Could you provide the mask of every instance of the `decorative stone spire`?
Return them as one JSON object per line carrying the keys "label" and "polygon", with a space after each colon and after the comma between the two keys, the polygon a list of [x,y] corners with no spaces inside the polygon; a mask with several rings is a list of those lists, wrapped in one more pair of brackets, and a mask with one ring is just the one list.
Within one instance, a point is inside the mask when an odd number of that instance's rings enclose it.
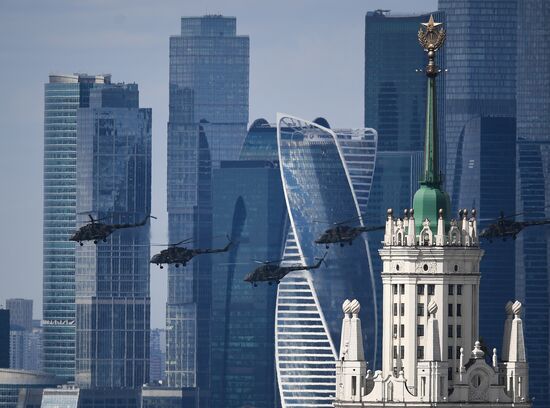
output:
{"label": "decorative stone spire", "polygon": [[362,335],[361,322],[358,316],[360,309],[360,304],[355,298],[349,305],[352,316],[350,323],[349,348],[347,359],[354,361],[361,361],[365,360],[364,353]]}
{"label": "decorative stone spire", "polygon": [[471,356],[472,359],[483,359],[485,355],[484,351],[481,348],[481,344],[478,340],[477,342],[476,340],[474,348],[472,351]]}
{"label": "decorative stone spire", "polygon": [[410,246],[415,246],[416,244],[416,236],[415,225],[414,210],[412,207],[409,212],[410,216],[408,222],[408,226],[407,245]]}
{"label": "decorative stone spire", "polygon": [[505,307],[506,318],[504,328],[503,342],[502,349],[502,361],[509,361],[509,353],[510,339],[511,331],[513,316],[513,309],[512,311],[513,302],[508,301]]}
{"label": "decorative stone spire", "polygon": [[[416,192],[413,203],[417,216],[416,230],[420,232],[422,220],[426,218],[437,220],[438,211],[442,208],[446,217],[449,213],[450,205],[449,196],[441,190],[441,178],[439,168],[439,147],[437,121],[436,78],[440,71],[435,62],[436,51],[444,44],[446,34],[440,23],[435,22],[432,15],[427,23],[423,23],[418,33],[418,37],[420,44],[427,53],[428,63],[425,72],[428,78],[427,85],[426,114],[425,142],[424,147],[424,170],[420,189]],[[432,228],[435,232],[435,223]]]}
{"label": "decorative stone spire", "polygon": [[348,340],[349,335],[350,319],[351,312],[350,303],[351,303],[349,299],[346,299],[343,303],[342,308],[344,315],[342,326],[340,348],[340,352],[339,356],[340,360],[344,360],[347,356],[347,352],[349,347],[349,338]]}
{"label": "decorative stone spire", "polygon": [[509,355],[508,362],[526,362],[526,358],[524,338],[522,320],[521,321],[522,304],[517,300],[512,307],[514,318],[511,325],[509,349]]}

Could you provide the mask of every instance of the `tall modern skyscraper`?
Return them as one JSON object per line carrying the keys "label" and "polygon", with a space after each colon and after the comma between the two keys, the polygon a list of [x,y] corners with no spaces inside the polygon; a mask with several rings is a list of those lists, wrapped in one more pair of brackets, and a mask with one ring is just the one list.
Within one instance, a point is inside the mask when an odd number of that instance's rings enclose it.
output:
{"label": "tall modern skyscraper", "polygon": [[229,252],[213,257],[212,298],[212,406],[235,407],[249,406],[270,408],[278,406],[278,395],[275,366],[273,326],[274,328],[277,287],[266,283],[254,287],[242,279],[257,266],[252,260],[277,260],[281,258],[288,224],[286,207],[276,155],[276,128],[257,120],[251,127],[240,156],[248,160],[222,161],[220,169],[214,170],[213,183],[213,226],[216,233],[227,233],[235,243]]}
{"label": "tall modern skyscraper", "polygon": [[[149,223],[144,226],[116,231],[103,242],[87,242],[76,249],[76,381],[81,388],[138,388],[149,380],[150,299],[149,290]],[[113,84],[90,90],[89,107],[79,109],[77,137],[77,209],[79,226],[86,223],[88,214],[105,222],[119,224],[140,222],[150,214],[151,204],[151,109],[139,109],[138,84]]]}
{"label": "tall modern skyscraper", "polygon": [[[516,85],[517,93],[517,143],[516,156],[517,170],[516,211],[523,214],[521,218],[527,220],[550,218],[550,24],[550,3],[540,0],[518,0],[518,25],[517,38],[518,44]],[[516,242],[516,295],[525,305],[525,341],[530,356],[537,356],[530,359],[530,394],[535,397],[534,407],[547,407],[550,403],[550,377],[548,369],[550,362],[550,329],[548,315],[550,308],[550,227],[534,227],[523,231],[518,236]]]}
{"label": "tall modern skyscraper", "polygon": [[[479,224],[481,229],[500,215],[501,211],[506,215],[514,214],[516,209],[516,175],[515,171],[516,155],[516,60],[517,0],[439,0],[439,7],[446,15],[447,25],[446,65],[445,132],[447,150],[446,185],[452,200],[454,217],[460,208],[476,208],[479,215]],[[482,340],[488,348],[498,347],[502,342],[503,329],[500,320],[503,314],[502,305],[514,298],[515,268],[514,242],[498,240],[490,245],[480,265],[484,283],[481,287],[480,306],[484,313],[480,315],[480,325],[485,328]]]}
{"label": "tall modern skyscraper", "polygon": [[163,329],[152,329],[150,339],[150,374],[149,378],[151,382],[160,381],[165,382],[166,339],[166,331]]}
{"label": "tall modern skyscraper", "polygon": [[10,312],[10,368],[38,371],[41,365],[42,349],[41,343],[42,341],[42,328],[33,328],[33,301],[29,299],[12,298],[6,300],[6,305]]}
{"label": "tall modern skyscraper", "polygon": [[89,76],[83,73],[73,75],[50,75],[49,82],[45,85],[44,132],[44,160],[43,257],[43,310],[44,342],[43,367],[45,371],[68,380],[74,380],[75,364],[75,244],[68,239],[76,228],[76,154],[77,109],[88,106],[90,88],[110,82],[110,75]]}
{"label": "tall modern skyscraper", "polygon": [[[211,185],[212,169],[219,167],[220,160],[237,160],[245,135],[248,118],[249,59],[249,37],[236,35],[236,18],[217,15],[181,18],[181,35],[170,37],[169,121],[168,126],[168,171],[167,202],[169,221],[169,241],[175,242],[185,238],[193,238],[195,246],[206,247],[212,246],[212,216]],[[176,387],[200,387],[201,408],[208,406],[211,371],[210,366],[211,257],[205,256],[193,260],[184,268],[169,267],[168,274],[167,328],[167,352],[166,371],[168,385]]]}
{"label": "tall modern skyscraper", "polygon": [[[281,282],[278,291],[276,325],[276,352],[278,380],[282,407],[299,407],[309,403],[319,407],[331,406],[335,393],[335,350],[340,338],[340,328],[330,322],[339,309],[333,300],[343,293],[356,293],[366,302],[369,318],[367,347],[368,359],[374,363],[377,352],[376,300],[374,290],[374,276],[370,267],[367,241],[359,236],[351,246],[333,245],[326,259],[326,267],[315,273],[297,273],[290,275]],[[344,130],[330,130],[326,120],[320,118],[311,122],[279,113],[277,125],[280,167],[291,227],[285,250],[285,262],[312,264],[316,256],[323,255],[325,248],[314,243],[315,239],[333,223],[352,219],[361,224],[359,198],[367,199],[372,179],[376,154],[376,133],[372,129]]]}
{"label": "tall modern skyscraper", "polygon": [[32,317],[33,313],[33,299],[27,299],[13,298],[11,299],[6,299],[6,308],[10,310],[10,330],[17,330],[32,331],[33,325],[33,321]]}

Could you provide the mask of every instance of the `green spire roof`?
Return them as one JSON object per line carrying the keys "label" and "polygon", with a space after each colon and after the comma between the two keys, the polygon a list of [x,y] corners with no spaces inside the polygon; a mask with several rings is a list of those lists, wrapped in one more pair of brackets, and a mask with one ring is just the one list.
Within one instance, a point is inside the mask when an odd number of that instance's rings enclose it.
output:
{"label": "green spire roof", "polygon": [[437,227],[437,222],[439,209],[443,209],[443,216],[448,225],[450,212],[450,200],[448,194],[441,189],[441,178],[439,168],[439,147],[437,123],[436,77],[440,71],[435,62],[436,51],[442,46],[445,40],[445,30],[440,27],[441,23],[435,23],[432,15],[427,23],[422,23],[425,29],[420,28],[418,35],[421,46],[427,51],[428,59],[428,64],[425,71],[427,76],[426,121],[424,155],[424,169],[420,188],[415,194],[413,202],[416,232],[420,232],[424,219],[428,218],[431,222],[430,227],[435,234]]}

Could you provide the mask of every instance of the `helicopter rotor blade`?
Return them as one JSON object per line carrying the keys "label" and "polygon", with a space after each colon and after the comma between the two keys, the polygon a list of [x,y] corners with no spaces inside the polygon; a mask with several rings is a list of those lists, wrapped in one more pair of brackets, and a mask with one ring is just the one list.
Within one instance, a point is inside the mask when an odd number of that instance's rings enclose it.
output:
{"label": "helicopter rotor blade", "polygon": [[[503,219],[514,218],[521,215],[527,214],[531,214],[537,212],[536,210],[532,210],[528,211],[524,211],[517,213],[504,216],[500,216],[496,218],[490,219],[479,219],[479,221],[491,221],[496,222]],[[550,204],[546,206],[542,207],[541,210],[545,209],[550,208]]]}
{"label": "helicopter rotor blade", "polygon": [[361,214],[357,216],[349,219],[337,222],[333,222],[317,220],[313,220],[313,222],[318,223],[334,225],[335,226],[347,224],[353,221],[359,220],[363,218],[365,214]]}

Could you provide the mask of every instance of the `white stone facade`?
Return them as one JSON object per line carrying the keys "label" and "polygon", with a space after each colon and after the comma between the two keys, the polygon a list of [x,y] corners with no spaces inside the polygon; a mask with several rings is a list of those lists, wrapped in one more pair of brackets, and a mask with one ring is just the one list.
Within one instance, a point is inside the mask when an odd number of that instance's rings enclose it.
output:
{"label": "white stone facade", "polygon": [[357,301],[345,301],[343,307],[344,315],[340,356],[337,365],[337,393],[334,407],[478,407],[530,407],[528,392],[528,367],[526,363],[520,302],[506,304],[507,318],[505,322],[504,349],[499,359],[496,348],[492,352],[491,363],[487,363],[485,354],[479,341],[479,265],[484,252],[479,247],[475,212],[460,211],[460,221],[453,220],[446,226],[441,210],[435,231],[427,218],[418,232],[414,226],[414,211],[407,211],[402,219],[394,218],[392,211],[388,210],[384,245],[380,252],[383,262],[383,347],[382,370],[369,371],[362,351],[361,328],[358,316],[360,307]]}

